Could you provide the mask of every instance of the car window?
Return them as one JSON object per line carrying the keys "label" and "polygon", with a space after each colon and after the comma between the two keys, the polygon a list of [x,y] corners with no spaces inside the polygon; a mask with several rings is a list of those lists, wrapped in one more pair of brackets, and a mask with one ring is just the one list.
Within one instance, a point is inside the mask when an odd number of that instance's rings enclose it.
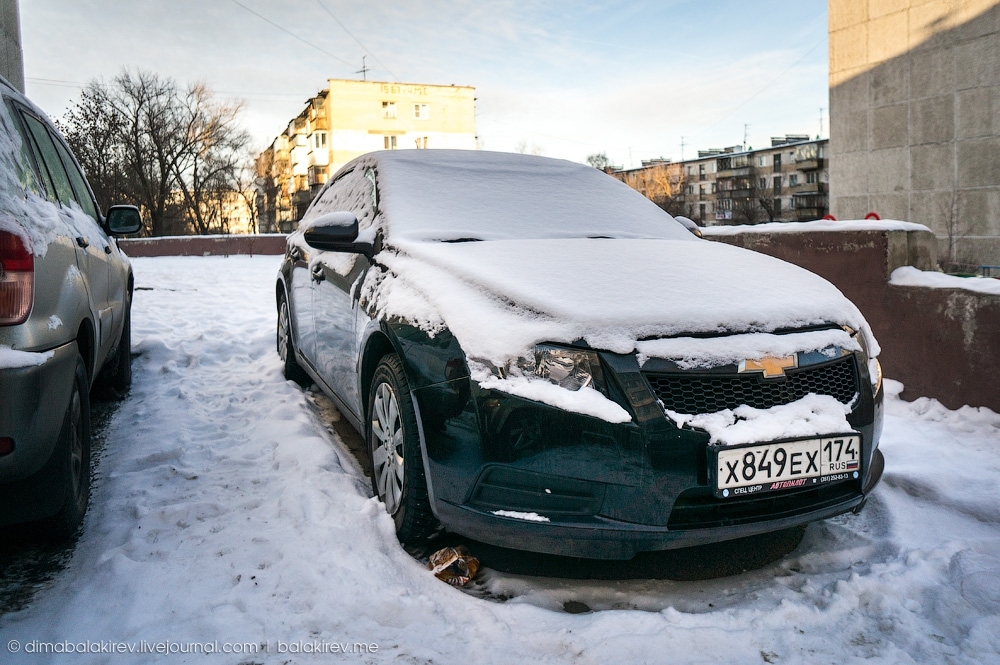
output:
{"label": "car window", "polygon": [[307,212],[306,219],[322,214],[345,211],[354,213],[358,220],[360,230],[373,226],[376,210],[375,203],[377,199],[376,194],[375,173],[371,168],[358,167],[342,174],[328,187],[323,190],[318,198]]}
{"label": "car window", "polygon": [[4,120],[5,125],[10,123],[20,139],[19,143],[20,157],[15,164],[18,178],[25,191],[41,196],[45,196],[44,187],[38,175],[29,139],[26,135],[22,123],[17,120],[17,115],[7,99],[6,110],[7,116]]}
{"label": "car window", "polygon": [[29,131],[34,139],[34,144],[37,148],[44,167],[48,172],[55,194],[55,199],[68,206],[76,199],[67,173],[64,167],[53,142],[47,130],[41,122],[32,115],[22,114]]}
{"label": "car window", "polygon": [[66,147],[56,137],[52,137],[53,142],[60,156],[65,167],[76,195],[75,199],[79,204],[84,212],[96,221],[99,217],[98,212],[85,179]]}

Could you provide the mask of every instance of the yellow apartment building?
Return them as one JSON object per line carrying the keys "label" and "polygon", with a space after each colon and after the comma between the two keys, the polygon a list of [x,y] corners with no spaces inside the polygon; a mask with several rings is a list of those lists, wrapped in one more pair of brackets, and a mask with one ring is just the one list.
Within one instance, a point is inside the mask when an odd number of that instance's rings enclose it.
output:
{"label": "yellow apartment building", "polygon": [[258,158],[258,177],[261,184],[260,231],[289,231],[300,218],[316,193],[337,170],[355,157],[377,150],[418,149],[477,149],[475,124],[475,88],[468,86],[444,85],[329,79],[327,88],[311,99],[302,111]]}

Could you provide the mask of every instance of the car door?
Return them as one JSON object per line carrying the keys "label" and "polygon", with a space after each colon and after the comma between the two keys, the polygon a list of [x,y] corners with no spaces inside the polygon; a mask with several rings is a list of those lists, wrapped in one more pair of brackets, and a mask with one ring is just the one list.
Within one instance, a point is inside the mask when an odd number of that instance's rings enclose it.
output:
{"label": "car door", "polygon": [[[316,348],[317,370],[341,403],[360,419],[361,409],[358,388],[358,345],[355,333],[360,284],[371,264],[364,255],[338,252],[320,252],[312,264],[314,325],[316,333]],[[333,212],[351,212],[357,217],[360,232],[372,228],[377,210],[377,200],[374,169],[359,167],[340,176],[324,193],[313,212],[318,215]]]}
{"label": "car door", "polygon": [[[94,314],[100,361],[110,350],[116,339],[115,319],[111,290],[111,266],[109,257],[112,253],[111,241],[99,226],[96,206],[87,189],[85,196],[79,196],[74,188],[70,173],[65,162],[75,165],[60,140],[53,136],[43,121],[24,108],[19,108],[19,115],[23,123],[50,199],[60,204],[59,214],[70,229],[77,247],[77,263],[85,278]],[[76,175],[82,182],[82,177],[77,170]]]}

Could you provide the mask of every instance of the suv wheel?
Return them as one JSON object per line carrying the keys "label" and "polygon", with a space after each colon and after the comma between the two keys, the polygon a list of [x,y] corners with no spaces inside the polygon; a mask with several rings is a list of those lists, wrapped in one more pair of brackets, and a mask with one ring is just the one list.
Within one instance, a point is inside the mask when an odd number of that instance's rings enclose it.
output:
{"label": "suv wheel", "polygon": [[124,322],[115,353],[106,362],[98,378],[98,384],[115,398],[120,399],[124,398],[130,388],[132,380],[131,361],[131,304],[129,300],[126,304]]}
{"label": "suv wheel", "polygon": [[63,457],[62,478],[64,501],[62,508],[44,524],[46,532],[56,540],[67,540],[74,537],[84,517],[89,503],[91,466],[90,462],[91,440],[89,395],[87,374],[83,359],[78,353],[74,382],[57,449]]}

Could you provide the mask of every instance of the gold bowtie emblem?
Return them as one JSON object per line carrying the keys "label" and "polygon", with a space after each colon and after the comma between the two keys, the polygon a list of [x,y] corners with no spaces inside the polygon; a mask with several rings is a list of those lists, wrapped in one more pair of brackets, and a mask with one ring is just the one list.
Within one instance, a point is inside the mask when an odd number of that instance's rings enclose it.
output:
{"label": "gold bowtie emblem", "polygon": [[740,363],[739,370],[740,373],[756,372],[762,372],[765,378],[783,376],[786,369],[797,367],[797,355],[791,355],[780,358],[776,357],[767,357],[756,360],[745,360]]}

